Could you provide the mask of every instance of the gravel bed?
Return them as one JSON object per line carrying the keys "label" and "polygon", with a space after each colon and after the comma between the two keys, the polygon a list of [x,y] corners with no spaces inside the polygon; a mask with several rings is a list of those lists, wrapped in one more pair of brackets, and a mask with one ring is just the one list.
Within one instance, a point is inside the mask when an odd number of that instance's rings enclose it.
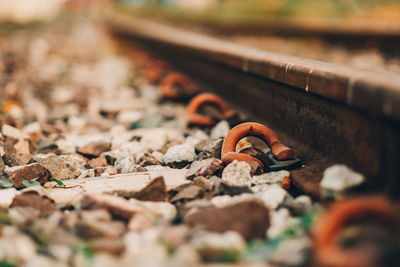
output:
{"label": "gravel bed", "polygon": [[[139,58],[133,54],[128,57],[129,48],[116,45],[101,27],[83,18],[72,22],[47,26],[34,32],[21,32],[6,39],[0,39],[0,83],[2,110],[1,114],[0,157],[0,266],[195,266],[213,262],[234,263],[240,265],[306,266],[313,260],[311,230],[312,224],[324,209],[320,203],[290,188],[290,172],[285,170],[275,172],[259,173],[249,163],[234,161],[225,167],[220,160],[222,140],[230,129],[226,120],[210,128],[188,128],[186,124],[186,108],[182,102],[163,100],[158,86],[149,82],[140,70]],[[328,199],[343,197],[349,190],[364,183],[364,177],[341,164],[326,170],[321,187],[321,194]]]}

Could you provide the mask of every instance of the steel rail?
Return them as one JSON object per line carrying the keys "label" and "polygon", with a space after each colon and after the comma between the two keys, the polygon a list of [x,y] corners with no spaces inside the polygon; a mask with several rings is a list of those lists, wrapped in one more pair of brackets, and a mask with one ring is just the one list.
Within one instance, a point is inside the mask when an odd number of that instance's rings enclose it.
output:
{"label": "steel rail", "polygon": [[115,35],[143,43],[177,68],[191,77],[205,90],[214,91],[241,109],[269,125],[283,134],[284,138],[305,161],[307,167],[294,172],[295,184],[302,190],[318,196],[314,181],[320,180],[322,169],[333,162],[343,162],[368,176],[371,189],[384,188],[397,192],[400,181],[400,158],[397,153],[400,149],[400,76],[384,73],[378,73],[342,66],[277,54],[244,46],[148,20],[140,19],[116,13],[110,12],[106,17],[107,24]]}

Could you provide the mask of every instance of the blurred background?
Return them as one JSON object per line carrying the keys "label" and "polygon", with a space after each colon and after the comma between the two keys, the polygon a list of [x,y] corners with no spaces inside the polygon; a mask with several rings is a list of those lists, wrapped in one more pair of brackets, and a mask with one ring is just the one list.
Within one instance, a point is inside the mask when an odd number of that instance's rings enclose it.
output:
{"label": "blurred background", "polygon": [[108,12],[115,11],[121,14],[153,19],[194,31],[210,34],[220,38],[261,49],[294,56],[377,71],[400,74],[400,0],[392,0],[249,0],[245,1],[237,0],[75,0],[1,0],[0,5],[0,32],[9,32],[22,27],[36,25],[45,21],[56,21],[75,14],[100,18],[106,17]]}

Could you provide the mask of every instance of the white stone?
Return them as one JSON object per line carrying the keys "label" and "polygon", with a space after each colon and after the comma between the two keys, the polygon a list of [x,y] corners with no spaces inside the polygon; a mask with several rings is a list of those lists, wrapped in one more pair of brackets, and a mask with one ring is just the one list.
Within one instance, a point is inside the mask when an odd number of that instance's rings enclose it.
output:
{"label": "white stone", "polygon": [[216,196],[211,199],[211,203],[217,207],[222,207],[228,205],[232,202],[232,197],[229,195],[219,195],[221,196]]}
{"label": "white stone", "polygon": [[114,166],[116,169],[120,169],[123,174],[129,173],[133,172],[134,164],[135,166],[133,158],[127,153],[124,153],[115,161]]}
{"label": "white stone", "polygon": [[167,151],[165,155],[163,157],[163,162],[166,164],[178,163],[185,162],[192,162],[195,158],[196,157],[195,150],[193,146],[188,144],[181,144],[183,145],[178,145],[170,147]]}
{"label": "white stone", "polygon": [[191,240],[190,243],[194,245],[198,250],[205,250],[218,251],[222,253],[225,251],[235,252],[238,253],[242,252],[245,247],[246,243],[242,236],[238,233],[233,231],[228,231],[224,233],[215,233],[211,232],[201,231],[194,236]]}
{"label": "white stone", "polygon": [[363,175],[352,170],[345,165],[335,165],[328,168],[324,171],[324,174],[320,184],[321,192],[324,197],[327,197],[342,193],[343,192],[352,187],[362,184],[364,181],[364,177]]}
{"label": "white stone", "polygon": [[245,162],[235,160],[227,166],[225,168],[223,171],[222,176],[222,182],[223,182],[228,185],[235,186],[246,186],[250,187],[251,185],[251,168],[249,164]]}
{"label": "white stone", "polygon": [[166,132],[162,131],[154,131],[150,134],[144,135],[140,141],[140,142],[144,147],[149,148],[153,150],[160,150],[164,148],[168,141],[168,136]]}
{"label": "white stone", "polygon": [[140,207],[149,212],[156,221],[166,222],[170,222],[171,221],[176,217],[177,213],[176,207],[170,203],[168,202],[161,202],[145,201],[141,201],[134,199],[130,199],[129,202],[134,204]]}
{"label": "white stone", "polygon": [[13,199],[18,193],[18,191],[14,188],[7,188],[5,189],[1,189],[0,192],[0,208],[8,208],[11,204],[13,200]]}
{"label": "white stone", "polygon": [[54,104],[64,104],[73,101],[75,96],[75,92],[73,89],[73,88],[65,86],[56,86],[53,90],[52,95],[51,93],[51,98]]}
{"label": "white stone", "polygon": [[125,235],[124,239],[126,246],[126,252],[137,261],[148,259],[157,260],[164,260],[167,256],[167,248],[159,242],[160,232],[159,234],[159,229],[153,228],[140,232],[130,232]]}
{"label": "white stone", "polygon": [[0,240],[0,257],[3,259],[8,259],[14,262],[26,262],[33,258],[36,254],[36,248],[34,243],[31,238],[26,235],[22,234],[18,232],[17,228],[9,226],[3,226],[2,230],[2,234]]}
{"label": "white stone", "polygon": [[228,122],[224,120],[222,121],[221,121],[216,125],[212,128],[210,135],[211,138],[217,139],[221,138],[225,138],[229,131],[230,131],[230,127]]}
{"label": "white stone", "polygon": [[216,196],[211,199],[211,203],[215,206],[218,207],[222,207],[235,204],[244,201],[249,200],[256,199],[255,195],[253,194],[248,193],[244,193],[242,194],[233,196],[225,195]]}
{"label": "white stone", "polygon": [[270,226],[267,231],[267,236],[270,238],[274,238],[276,237],[284,231],[290,226],[297,224],[299,220],[296,218],[291,217],[290,214],[289,210],[284,208],[278,209],[280,210],[270,212]]}
{"label": "white stone", "polygon": [[31,123],[26,125],[23,129],[23,133],[27,135],[35,133],[41,133],[42,130],[40,124],[37,122],[33,122]]}
{"label": "white stone", "polygon": [[312,207],[312,200],[309,196],[305,195],[300,195],[294,199],[295,202],[301,205],[303,211],[309,211]]}
{"label": "white stone", "polygon": [[11,138],[18,139],[27,137],[22,131],[14,127],[7,124],[4,124],[2,127],[2,132],[3,136],[9,137]]}
{"label": "white stone", "polygon": [[288,195],[287,191],[283,189],[278,185],[273,185],[269,186],[266,190],[258,193],[256,193],[256,196],[263,201],[266,206],[267,207],[272,210],[275,210],[280,204],[284,202],[284,201]]}
{"label": "white stone", "polygon": [[290,172],[285,170],[280,170],[282,171],[269,172],[259,175],[254,175],[252,178],[252,184],[256,185],[267,184],[276,184],[281,185],[284,178],[289,177],[290,177]]}
{"label": "white stone", "polygon": [[121,111],[118,116],[117,119],[118,122],[122,124],[129,125],[138,121],[143,117],[143,112],[130,110],[125,110],[127,111]]}
{"label": "white stone", "polygon": [[87,119],[83,118],[79,116],[70,116],[68,120],[68,124],[72,131],[73,132],[79,132],[86,126],[88,122]]}

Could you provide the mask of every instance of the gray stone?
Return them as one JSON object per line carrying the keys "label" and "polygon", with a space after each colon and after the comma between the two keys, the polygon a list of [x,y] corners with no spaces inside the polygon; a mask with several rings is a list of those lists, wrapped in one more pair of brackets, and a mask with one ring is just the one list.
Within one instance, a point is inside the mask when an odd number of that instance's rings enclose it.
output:
{"label": "gray stone", "polygon": [[204,194],[204,189],[199,186],[195,185],[190,185],[188,186],[182,190],[176,195],[171,199],[171,202],[183,201],[190,200],[198,198],[201,198]]}
{"label": "gray stone", "polygon": [[133,168],[135,164],[134,165],[134,160],[132,159],[128,153],[124,153],[115,161],[114,166],[115,168],[121,170],[121,173],[129,173],[133,172]]}
{"label": "gray stone", "polygon": [[210,135],[210,137],[216,139],[221,138],[225,138],[229,131],[230,131],[230,127],[228,122],[224,120],[222,121],[221,121],[216,125],[212,128]]}
{"label": "gray stone", "polygon": [[242,162],[235,160],[227,166],[226,166],[222,173],[222,177],[221,190],[226,193],[233,195],[240,194],[246,192],[251,192],[250,185],[251,187],[251,169],[250,165],[245,162]]}
{"label": "gray stone", "polygon": [[282,171],[270,172],[259,175],[254,175],[251,180],[252,184],[255,185],[268,184],[270,185],[275,184],[282,185],[283,181],[286,179],[290,179],[290,175],[289,171],[284,170],[280,170]]}
{"label": "gray stone", "polygon": [[222,161],[218,159],[214,158],[210,158],[210,159],[201,160],[199,161],[195,161],[191,164],[189,169],[187,173],[186,174],[186,178],[191,180],[198,176],[202,176],[206,178],[210,177],[221,168],[222,164]]}
{"label": "gray stone", "polygon": [[188,144],[180,144],[182,145],[178,145],[170,147],[167,151],[163,157],[163,160],[164,164],[174,167],[182,167],[190,163],[194,160],[196,156],[195,152],[194,147]]}
{"label": "gray stone", "polygon": [[216,140],[210,139],[209,138],[210,142],[201,147],[201,151],[199,155],[198,154],[198,158],[202,157],[203,159],[210,158],[216,158],[220,159],[221,157],[221,151],[223,143],[223,139],[218,139]]}
{"label": "gray stone", "polygon": [[53,151],[59,147],[57,145],[52,139],[48,138],[40,138],[36,143],[37,152],[40,153],[48,153]]}
{"label": "gray stone", "polygon": [[361,185],[365,179],[363,175],[352,170],[345,165],[335,165],[326,169],[320,184],[321,192],[322,196],[328,198],[332,197],[335,198],[343,196],[346,192],[348,190],[354,187]]}
{"label": "gray stone", "polygon": [[291,213],[295,216],[300,216],[306,212],[308,212],[312,210],[312,201],[310,197],[305,195],[301,195],[294,199],[288,197],[285,200],[282,204],[282,207],[289,209]]}
{"label": "gray stone", "polygon": [[284,208],[278,209],[280,210],[270,212],[270,224],[271,224],[267,232],[268,237],[270,238],[274,238],[278,236],[288,228],[288,227],[293,226],[299,223],[299,219],[291,216],[289,210]]}
{"label": "gray stone", "polygon": [[275,184],[270,186],[264,191],[257,193],[256,196],[262,200],[265,204],[266,206],[272,210],[273,210],[277,209],[280,204],[284,202],[287,197],[289,196],[286,190],[283,189],[279,186]]}

